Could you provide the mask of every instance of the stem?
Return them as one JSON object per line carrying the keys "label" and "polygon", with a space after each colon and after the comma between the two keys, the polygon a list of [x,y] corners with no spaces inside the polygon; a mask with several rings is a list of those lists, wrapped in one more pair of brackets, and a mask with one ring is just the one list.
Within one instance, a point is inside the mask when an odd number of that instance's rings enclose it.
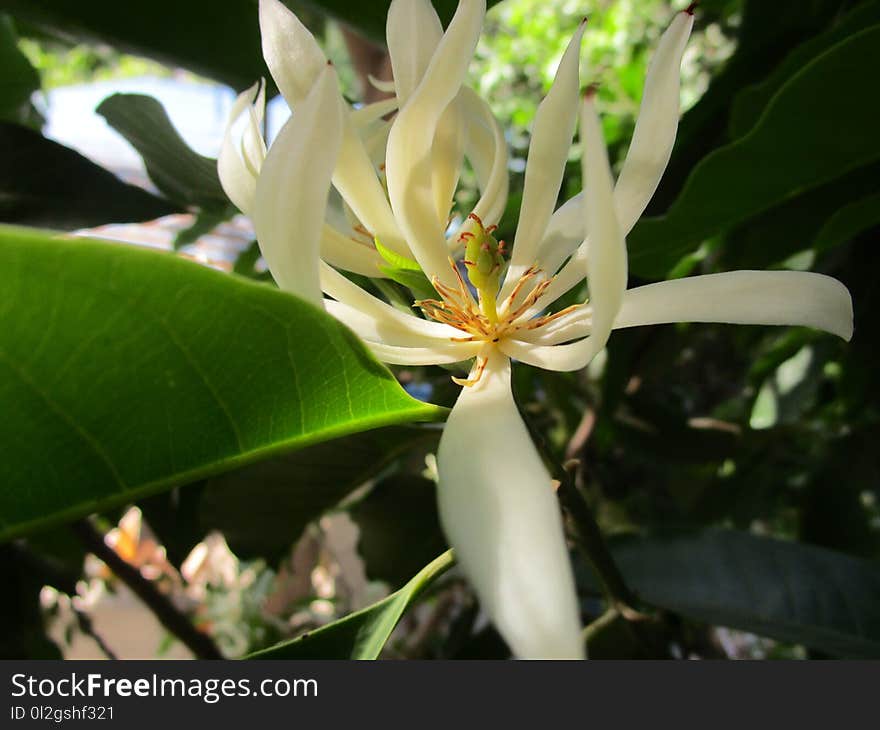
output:
{"label": "stem", "polygon": [[625,580],[604,540],[599,527],[588,505],[574,485],[570,476],[566,473],[557,491],[558,497],[564,509],[570,516],[574,525],[577,544],[594,569],[600,581],[604,593],[611,604],[626,618],[631,620],[641,617],[632,607],[638,605],[638,599],[626,584]]}
{"label": "stem", "polygon": [[167,630],[191,650],[197,659],[223,659],[222,655],[210,637],[197,629],[186,615],[180,612],[165,595],[158,590],[154,583],[144,578],[138,569],[123,559],[105,543],[104,536],[88,518],[72,523],[72,529],[87,549],[104,562],[120,580],[146,604],[162,625]]}

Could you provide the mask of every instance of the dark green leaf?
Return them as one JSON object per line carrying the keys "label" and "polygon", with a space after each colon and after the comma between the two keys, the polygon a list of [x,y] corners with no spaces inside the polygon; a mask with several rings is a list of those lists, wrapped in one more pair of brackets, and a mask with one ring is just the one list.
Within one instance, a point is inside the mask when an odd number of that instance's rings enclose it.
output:
{"label": "dark green leaf", "polygon": [[0,160],[0,221],[65,229],[91,227],[113,222],[132,222],[149,220],[175,212],[177,208],[138,187],[123,183],[113,175],[76,152],[43,137],[33,130],[10,123],[0,122],[0,147],[4,151]]}
{"label": "dark green leaf", "polygon": [[681,194],[665,216],[641,221],[629,238],[631,269],[640,276],[661,277],[681,256],[693,250],[704,239],[804,191],[819,186],[880,157],[880,145],[874,121],[880,112],[880,101],[875,94],[865,94],[861,76],[852,69],[876,67],[880,62],[880,26],[856,34],[820,55],[782,86],[750,133],[709,155],[694,170]]}
{"label": "dark green leaf", "polygon": [[827,220],[817,234],[814,240],[814,246],[818,252],[825,251],[848,240],[880,223],[880,193],[875,193],[854,201],[843,207]]}
{"label": "dark green leaf", "polygon": [[[376,474],[399,455],[435,440],[435,432],[415,428],[395,427],[356,434],[322,444],[318,444],[285,456],[222,475],[209,480],[202,498],[202,522],[205,529],[220,529],[237,554],[252,554],[275,557],[296,542],[306,525],[337,504],[354,489]],[[424,564],[422,559],[415,569]]]}
{"label": "dark green leaf", "polygon": [[454,562],[452,551],[447,551],[425,567],[402,588],[379,602],[307,634],[251,655],[250,659],[376,659],[407,607],[412,604],[429,584],[452,566]]}
{"label": "dark green leaf", "polygon": [[382,580],[394,587],[401,585],[431,557],[447,547],[437,515],[436,490],[433,481],[413,475],[395,474],[377,483],[367,496],[352,507],[349,513],[360,529],[358,550],[366,565],[367,576],[371,579]]}
{"label": "dark green leaf", "polygon": [[324,313],[276,289],[214,271],[173,256],[116,244],[54,238],[42,232],[0,228],[0,413],[0,443],[4,444],[3,489],[0,493],[0,540],[38,527],[110,507],[333,438],[390,424],[442,418],[444,410],[410,399],[385,368],[374,360],[351,332]]}
{"label": "dark green leaf", "polygon": [[17,38],[11,20],[6,16],[0,14],[0,119],[11,121],[21,121],[21,108],[27,104],[33,92],[40,88],[40,77],[16,44]]}
{"label": "dark green leaf", "polygon": [[701,534],[624,540],[613,551],[629,585],[650,604],[667,609],[699,621],[744,630],[786,642],[797,643],[843,657],[880,657],[880,566],[817,547],[729,531],[711,531]]}
{"label": "dark green leaf", "polygon": [[96,111],[135,148],[143,159],[149,176],[158,189],[171,200],[184,207],[194,206],[222,214],[226,210],[233,211],[219,181],[216,160],[200,155],[190,148],[175,129],[160,102],[150,96],[138,94],[114,94],[101,102]]}

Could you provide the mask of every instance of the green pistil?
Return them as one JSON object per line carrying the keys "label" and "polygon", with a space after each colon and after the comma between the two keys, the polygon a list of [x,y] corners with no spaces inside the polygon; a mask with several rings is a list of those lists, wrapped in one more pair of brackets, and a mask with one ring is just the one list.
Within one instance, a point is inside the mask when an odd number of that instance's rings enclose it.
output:
{"label": "green pistil", "polygon": [[498,320],[496,300],[504,261],[503,254],[503,243],[496,240],[492,234],[493,228],[486,229],[478,218],[473,214],[469,217],[475,222],[472,232],[461,235],[467,240],[464,260],[469,280],[479,294],[482,311],[491,324],[496,324]]}

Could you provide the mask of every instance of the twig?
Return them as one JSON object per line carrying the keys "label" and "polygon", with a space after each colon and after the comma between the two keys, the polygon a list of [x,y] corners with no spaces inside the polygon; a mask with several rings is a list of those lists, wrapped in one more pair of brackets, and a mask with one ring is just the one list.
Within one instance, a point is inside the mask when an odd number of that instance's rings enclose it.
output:
{"label": "twig", "polygon": [[223,659],[222,655],[210,637],[197,629],[186,615],[180,612],[165,595],[161,593],[153,583],[142,576],[139,570],[119,556],[116,552],[105,543],[104,536],[88,518],[73,523],[72,529],[88,550],[101,559],[116,576],[145,603],[164,627],[187,647],[198,659]]}

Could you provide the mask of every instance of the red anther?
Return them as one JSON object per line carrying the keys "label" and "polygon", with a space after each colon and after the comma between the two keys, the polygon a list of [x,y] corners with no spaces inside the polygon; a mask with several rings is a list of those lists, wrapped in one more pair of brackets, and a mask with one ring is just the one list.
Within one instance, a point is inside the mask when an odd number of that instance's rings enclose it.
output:
{"label": "red anther", "polygon": [[600,86],[598,82],[593,82],[585,89],[584,94],[584,99],[591,99],[597,95],[598,91]]}
{"label": "red anther", "polygon": [[489,242],[484,242],[480,247],[482,251],[490,252],[490,247],[488,243]]}
{"label": "red anther", "polygon": [[498,252],[504,254],[506,251],[506,243],[503,239],[498,242]]}
{"label": "red anther", "polygon": [[474,266],[476,265],[475,262],[470,261],[465,259],[463,259],[462,262],[463,263],[467,266]]}
{"label": "red anther", "polygon": [[459,238],[464,241],[471,240],[474,236],[474,234],[470,232],[463,232],[459,234]]}
{"label": "red anther", "polygon": [[496,225],[492,225],[485,229],[486,234],[490,234],[496,230],[498,226]]}
{"label": "red anther", "polygon": [[683,11],[689,15],[693,16],[695,10],[698,6],[700,2],[693,2]]}
{"label": "red anther", "polygon": [[468,219],[472,219],[479,223],[482,228],[483,224],[481,218],[476,214],[472,212],[468,215]]}

